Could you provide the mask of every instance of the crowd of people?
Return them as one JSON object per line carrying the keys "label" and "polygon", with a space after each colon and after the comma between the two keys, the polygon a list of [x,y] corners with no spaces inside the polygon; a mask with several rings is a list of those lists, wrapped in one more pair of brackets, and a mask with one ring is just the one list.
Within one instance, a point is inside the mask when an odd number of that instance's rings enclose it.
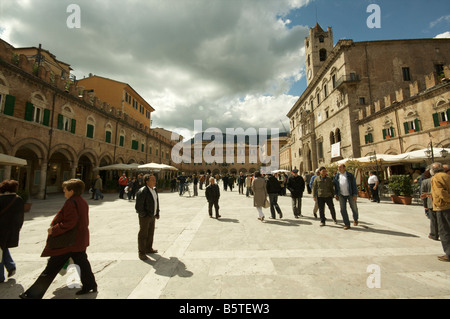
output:
{"label": "crowd of people", "polygon": [[[183,173],[173,180],[172,191],[179,191],[182,196],[185,185],[192,182],[194,186],[194,196],[198,196],[197,184],[202,190],[205,185],[205,196],[208,203],[208,214],[213,219],[213,207],[215,211],[215,218],[220,218],[219,210],[220,190],[218,182],[222,183],[224,191],[231,190],[237,185],[239,194],[253,197],[253,204],[262,223],[265,219],[263,208],[270,208],[270,219],[283,218],[283,213],[278,203],[278,196],[286,196],[289,189],[294,218],[302,217],[302,199],[305,189],[311,194],[315,203],[313,213],[316,218],[320,218],[320,226],[326,225],[325,204],[328,208],[333,221],[337,223],[336,214],[333,199],[338,200],[345,230],[351,227],[347,205],[351,209],[354,227],[358,225],[357,188],[355,176],[346,170],[345,164],[339,164],[337,173],[331,177],[325,167],[319,168],[314,175],[306,173],[305,178],[299,175],[297,169],[292,170],[289,175],[285,173],[261,174],[258,170],[252,174],[227,175],[223,176],[215,175],[187,176]],[[44,270],[32,286],[19,296],[25,299],[41,299],[57,274],[71,258],[80,268],[82,288],[76,294],[85,294],[97,291],[97,284],[85,251],[89,245],[89,205],[83,198],[85,184],[80,179],[72,179],[64,182],[62,186],[66,200],[63,206],[56,214],[48,229],[47,240],[41,257],[50,257]],[[430,220],[430,230],[429,239],[440,240],[445,254],[437,258],[441,261],[450,262],[450,166],[434,163],[421,175],[416,178],[420,188],[426,214]],[[158,252],[153,246],[153,240],[156,220],[160,218],[159,196],[156,187],[156,177],[150,174],[140,175],[128,179],[124,173],[119,179],[119,197],[123,199],[126,193],[129,200],[136,200],[134,207],[139,220],[138,245],[138,257],[142,260],[148,260],[147,254],[153,254]],[[18,246],[20,233],[24,220],[24,201],[17,193],[19,183],[14,180],[5,180],[0,185],[0,283],[5,281],[5,268],[9,277],[15,276],[16,266],[8,249]],[[92,186],[93,199],[103,199],[101,179],[98,175]],[[369,185],[376,190],[379,182],[377,178],[369,179]],[[379,197],[373,195],[374,201],[379,202]]]}

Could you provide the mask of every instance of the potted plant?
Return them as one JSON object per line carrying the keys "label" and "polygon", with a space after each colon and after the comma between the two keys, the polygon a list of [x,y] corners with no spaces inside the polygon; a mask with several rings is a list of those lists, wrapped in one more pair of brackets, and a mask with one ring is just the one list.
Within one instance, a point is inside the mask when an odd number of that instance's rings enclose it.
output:
{"label": "potted plant", "polygon": [[393,194],[391,196],[393,202],[396,203],[408,205],[412,203],[412,195],[414,191],[413,186],[409,175],[392,175],[389,179],[388,185],[389,189]]}

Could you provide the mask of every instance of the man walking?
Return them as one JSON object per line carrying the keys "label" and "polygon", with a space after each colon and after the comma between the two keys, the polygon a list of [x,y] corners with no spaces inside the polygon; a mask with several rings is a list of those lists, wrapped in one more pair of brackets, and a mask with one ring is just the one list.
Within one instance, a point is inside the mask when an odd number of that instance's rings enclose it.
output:
{"label": "man walking", "polygon": [[267,192],[269,197],[271,216],[272,219],[275,219],[275,209],[279,215],[280,220],[282,217],[282,212],[277,202],[279,194],[280,194],[281,190],[282,189],[279,180],[277,179],[277,175],[276,173],[274,174],[269,176],[267,181],[266,184]]}
{"label": "man walking", "polygon": [[240,174],[238,178],[238,186],[239,194],[244,194],[243,190],[245,182],[245,175],[244,177],[243,172],[240,172]]}
{"label": "man walking", "polygon": [[347,211],[347,202],[348,202],[352,211],[353,217],[353,221],[354,226],[358,226],[358,209],[356,204],[357,198],[357,189],[356,180],[353,174],[347,172],[345,164],[340,164],[338,167],[338,172],[334,178],[335,189],[336,199],[339,200],[341,213],[344,223],[344,229],[350,229],[350,223]]}
{"label": "man walking", "polygon": [[206,187],[205,191],[205,195],[208,202],[208,212],[211,219],[212,217],[212,208],[214,205],[215,211],[215,215],[216,219],[220,218],[219,212],[219,208],[218,201],[219,203],[220,193],[219,187],[216,183],[215,185],[215,181],[214,177],[210,177],[210,184]]}
{"label": "man walking", "polygon": [[334,183],[332,179],[327,176],[327,171],[325,167],[321,167],[319,170],[321,175],[314,179],[312,190],[314,201],[317,201],[318,205],[320,218],[321,222],[320,226],[325,226],[325,204],[327,204],[333,219],[337,225],[336,215],[334,206],[333,201],[333,197],[335,193],[334,188]]}
{"label": "man walking", "polygon": [[178,179],[179,185],[179,195],[182,196],[183,194],[184,189],[187,179],[185,175],[185,172],[182,172],[182,175],[178,176],[177,181]]}
{"label": "man walking", "polygon": [[298,217],[302,216],[301,211],[302,198],[305,187],[305,182],[303,178],[299,175],[298,174],[298,169],[293,169],[295,170],[292,170],[293,175],[292,175],[288,178],[287,187],[289,190],[291,194],[292,205],[293,213],[295,218],[300,218]]}
{"label": "man walking", "polygon": [[441,163],[432,163],[431,173],[433,176],[431,180],[431,191],[433,207],[433,211],[436,211],[439,231],[439,235],[445,255],[437,257],[441,261],[450,262],[450,175],[446,174],[444,168]]}
{"label": "man walking", "polygon": [[153,243],[155,224],[155,220],[160,218],[159,199],[155,188],[156,184],[156,178],[152,175],[146,174],[144,177],[145,186],[140,188],[136,196],[136,201],[135,208],[139,218],[139,223],[140,229],[138,235],[138,255],[140,260],[147,260],[148,258],[146,254],[159,252],[153,248]]}

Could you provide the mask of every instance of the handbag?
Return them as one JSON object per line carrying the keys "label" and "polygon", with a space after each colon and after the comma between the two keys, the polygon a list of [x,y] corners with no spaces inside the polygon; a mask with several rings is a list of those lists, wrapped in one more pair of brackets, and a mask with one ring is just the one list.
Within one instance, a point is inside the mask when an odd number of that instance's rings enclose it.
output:
{"label": "handbag", "polygon": [[[66,232],[60,235],[56,236],[49,235],[47,239],[47,247],[50,249],[57,249],[69,247],[75,244],[77,232],[77,226],[79,225],[75,225],[73,228]],[[76,209],[77,205],[75,200],[71,200],[74,202]]]}
{"label": "handbag", "polygon": [[267,198],[265,199],[264,208],[269,208],[270,207],[270,203],[268,199],[267,201]]}

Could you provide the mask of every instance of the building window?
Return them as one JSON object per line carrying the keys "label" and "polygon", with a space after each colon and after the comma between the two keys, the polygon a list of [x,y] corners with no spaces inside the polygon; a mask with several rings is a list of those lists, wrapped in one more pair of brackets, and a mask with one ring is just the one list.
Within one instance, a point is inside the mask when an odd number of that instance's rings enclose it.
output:
{"label": "building window", "polygon": [[360,97],[359,100],[359,104],[361,105],[365,105],[366,104],[365,99],[364,97]]}
{"label": "building window", "polygon": [[340,129],[336,129],[335,134],[335,139],[336,143],[341,142],[341,136]]}
{"label": "building window", "polygon": [[403,69],[402,67],[403,80],[406,81],[411,81],[410,71],[409,67],[404,67]]}
{"label": "building window", "polygon": [[334,75],[336,74],[332,75],[332,86],[334,90],[336,87],[336,75]]}
{"label": "building window", "polygon": [[444,75],[444,65],[442,64],[435,64],[435,70],[438,76]]}
{"label": "building window", "polygon": [[365,135],[365,144],[373,143],[373,135],[371,133],[367,133],[369,134]]}
{"label": "building window", "polygon": [[91,138],[95,137],[94,136],[95,120],[92,116],[88,116],[87,121],[86,133],[86,137]]}
{"label": "building window", "polygon": [[124,145],[125,138],[122,134],[119,139],[119,146],[123,147]]}
{"label": "building window", "polygon": [[326,98],[328,94],[327,89],[327,85],[326,84],[323,86],[324,96]]}
{"label": "building window", "polygon": [[420,131],[420,129],[419,120],[416,118],[415,120],[411,121],[404,122],[405,135],[406,134]]}
{"label": "building window", "polygon": [[433,114],[433,117],[434,127],[437,127],[448,124],[450,116],[450,109],[448,109],[445,111],[438,112]]}
{"label": "building window", "polygon": [[323,140],[321,137],[321,139],[317,141],[317,153],[319,160],[324,158],[323,145]]}
{"label": "building window", "polygon": [[111,131],[106,131],[105,134],[105,142],[107,143],[111,143],[112,133]]}
{"label": "building window", "polygon": [[321,49],[319,52],[320,61],[325,61],[327,57],[327,53],[326,49]]}
{"label": "building window", "polygon": [[322,43],[324,42],[324,36],[320,35],[322,36],[319,36],[319,42]]}
{"label": "building window", "polygon": [[50,110],[39,107],[34,106],[32,103],[28,102],[26,103],[25,116],[25,120],[27,121],[34,122],[45,125],[45,126],[49,126],[50,118]]}
{"label": "building window", "polygon": [[387,139],[391,138],[395,136],[394,134],[394,130],[393,127],[388,127],[390,128],[383,129],[383,139]]}
{"label": "building window", "polygon": [[65,116],[61,114],[58,114],[58,121],[57,128],[64,131],[73,133],[74,134],[75,133],[76,125],[76,120],[69,117]]}
{"label": "building window", "polygon": [[[15,103],[15,96],[7,95],[6,95],[4,103],[4,108],[2,109],[4,114],[7,115],[13,116]],[[3,94],[2,96],[2,105],[3,103]]]}

